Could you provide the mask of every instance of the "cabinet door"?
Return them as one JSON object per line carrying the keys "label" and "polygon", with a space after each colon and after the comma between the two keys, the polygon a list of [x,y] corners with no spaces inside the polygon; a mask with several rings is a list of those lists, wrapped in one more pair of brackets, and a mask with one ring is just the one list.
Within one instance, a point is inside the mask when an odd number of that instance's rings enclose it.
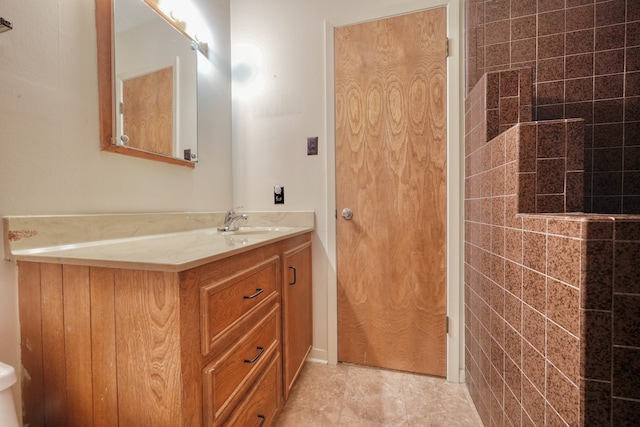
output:
{"label": "cabinet door", "polygon": [[312,346],[312,294],[311,271],[311,241],[283,253],[283,343],[284,373],[284,396],[286,400],[297,376]]}

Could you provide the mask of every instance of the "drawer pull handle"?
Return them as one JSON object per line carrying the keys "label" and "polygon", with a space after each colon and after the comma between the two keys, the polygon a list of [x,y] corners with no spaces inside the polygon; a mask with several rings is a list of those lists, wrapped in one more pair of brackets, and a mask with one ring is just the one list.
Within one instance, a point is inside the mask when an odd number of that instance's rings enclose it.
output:
{"label": "drawer pull handle", "polygon": [[264,347],[257,347],[258,353],[253,359],[245,359],[244,362],[247,363],[253,363],[258,360],[264,351]]}
{"label": "drawer pull handle", "polygon": [[264,292],[264,289],[260,288],[257,288],[255,293],[253,295],[247,296],[243,296],[244,299],[251,299],[255,298],[260,295],[260,294]]}
{"label": "drawer pull handle", "polygon": [[259,417],[261,421],[260,422],[258,426],[258,427],[262,427],[266,420],[266,416],[262,415],[258,415],[258,419]]}
{"label": "drawer pull handle", "polygon": [[293,270],[293,282],[289,283],[289,285],[295,285],[297,282],[297,271],[295,266],[289,266],[289,268]]}

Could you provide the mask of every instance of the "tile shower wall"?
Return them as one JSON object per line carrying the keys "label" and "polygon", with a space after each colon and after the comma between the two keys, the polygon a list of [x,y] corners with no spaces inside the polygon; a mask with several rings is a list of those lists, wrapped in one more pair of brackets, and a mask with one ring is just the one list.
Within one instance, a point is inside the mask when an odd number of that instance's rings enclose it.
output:
{"label": "tile shower wall", "polygon": [[[584,121],[579,119],[531,122],[531,82],[529,69],[488,72],[480,80],[465,102],[466,110],[465,120],[467,137],[466,146],[467,153],[481,149],[481,155],[470,158],[466,165],[467,178],[471,168],[478,170],[479,163],[491,155],[491,147],[485,143],[520,122],[519,132],[524,135],[520,144],[509,143],[518,149],[519,168],[515,177],[518,178],[518,212],[524,213],[579,212],[583,210],[582,186],[583,182],[584,158],[580,155],[583,149]],[[477,196],[489,188],[487,182],[493,178],[488,170],[467,181],[467,192]]]}
{"label": "tile shower wall", "polygon": [[[580,209],[581,197],[575,197],[582,175],[581,164],[571,153],[579,148],[583,122],[579,120],[519,123],[493,138],[489,129],[495,128],[496,115],[489,114],[494,99],[509,98],[513,93],[512,85],[515,77],[512,71],[484,74],[466,99],[465,244],[465,269],[466,363],[468,388],[485,426],[555,425],[610,426],[636,425],[640,416],[640,339],[637,334],[640,321],[640,264],[635,261],[640,255],[640,216],[603,216],[566,213]],[[525,73],[518,71],[518,82],[526,81]],[[540,166],[545,161],[552,161],[553,167]],[[526,98],[527,90],[520,86],[519,92]],[[515,104],[527,105],[526,99]]]}
{"label": "tile shower wall", "polygon": [[466,0],[466,84],[468,94],[485,72],[511,68],[530,67],[533,71],[533,119],[538,120],[573,118],[585,118],[585,211],[607,213],[640,213],[640,0]]}

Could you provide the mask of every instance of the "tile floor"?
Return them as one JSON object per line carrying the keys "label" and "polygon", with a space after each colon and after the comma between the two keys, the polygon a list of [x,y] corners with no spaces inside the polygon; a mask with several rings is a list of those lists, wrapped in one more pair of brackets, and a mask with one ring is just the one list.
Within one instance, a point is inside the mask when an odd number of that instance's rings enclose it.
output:
{"label": "tile floor", "polygon": [[469,396],[465,385],[448,383],[442,379],[350,365],[331,366],[306,362],[276,425],[278,427],[320,427],[324,426],[339,427],[379,426],[462,427],[481,427],[482,424]]}

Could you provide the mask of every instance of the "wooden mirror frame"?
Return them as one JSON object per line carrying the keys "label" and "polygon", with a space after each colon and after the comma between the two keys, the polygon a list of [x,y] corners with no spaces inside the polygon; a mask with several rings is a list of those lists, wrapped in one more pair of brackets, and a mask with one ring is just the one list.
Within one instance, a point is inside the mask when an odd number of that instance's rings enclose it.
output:
{"label": "wooden mirror frame", "polygon": [[120,146],[113,143],[114,133],[114,114],[115,110],[114,99],[115,87],[113,42],[114,38],[113,5],[113,0],[95,0],[96,10],[96,22],[98,69],[99,111],[100,133],[100,150],[119,153],[131,156],[174,164],[191,168],[195,168],[194,162],[142,150],[131,147]]}

